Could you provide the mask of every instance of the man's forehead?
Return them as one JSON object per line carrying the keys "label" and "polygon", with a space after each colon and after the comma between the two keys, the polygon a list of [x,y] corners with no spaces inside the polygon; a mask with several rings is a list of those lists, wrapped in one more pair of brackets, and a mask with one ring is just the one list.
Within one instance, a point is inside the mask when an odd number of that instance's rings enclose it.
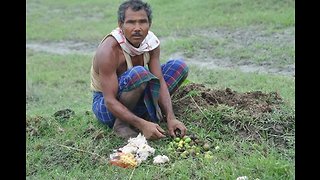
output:
{"label": "man's forehead", "polygon": [[133,10],[129,7],[125,12],[125,19],[129,19],[138,17],[141,18],[148,18],[147,15],[146,11],[143,9],[136,11]]}

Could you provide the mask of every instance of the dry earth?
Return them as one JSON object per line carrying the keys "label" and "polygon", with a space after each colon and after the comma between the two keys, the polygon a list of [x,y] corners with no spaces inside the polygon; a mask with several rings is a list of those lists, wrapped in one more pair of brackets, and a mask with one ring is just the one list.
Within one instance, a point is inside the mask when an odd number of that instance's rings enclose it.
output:
{"label": "dry earth", "polygon": [[[219,105],[224,105],[232,107],[240,112],[243,111],[247,113],[243,118],[239,116],[233,118],[220,116],[222,124],[223,124],[227,127],[232,127],[235,131],[225,133],[237,134],[247,139],[255,140],[259,141],[263,138],[271,141],[279,146],[284,147],[293,146],[294,142],[295,124],[295,119],[294,115],[288,115],[284,112],[281,112],[281,106],[284,102],[283,100],[277,92],[263,93],[260,91],[256,91],[241,93],[234,91],[229,88],[222,90],[209,89],[202,84],[190,83],[177,90],[172,97],[174,111],[178,119],[185,120],[187,115],[190,111],[194,114],[203,114],[203,111]],[[208,124],[192,118],[187,120],[191,122],[190,123],[205,129],[208,128]],[[281,117],[281,121],[275,121],[271,119],[269,115],[277,110],[280,111]],[[252,118],[253,121],[248,121],[242,120],[249,116]],[[216,131],[221,129],[214,129],[210,128],[210,130]]]}

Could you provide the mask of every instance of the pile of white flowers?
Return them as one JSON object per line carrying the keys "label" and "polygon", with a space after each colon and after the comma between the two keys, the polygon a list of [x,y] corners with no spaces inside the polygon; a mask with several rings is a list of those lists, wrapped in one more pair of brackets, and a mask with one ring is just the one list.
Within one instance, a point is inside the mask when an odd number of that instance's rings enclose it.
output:
{"label": "pile of white flowers", "polygon": [[[150,156],[153,156],[155,153],[155,149],[148,145],[148,143],[145,137],[139,133],[137,137],[133,138],[131,138],[128,140],[128,144],[116,150],[113,150],[116,152],[110,155],[110,159],[118,155],[116,154],[119,152],[126,154],[130,153],[130,154],[134,155],[135,161],[136,159],[138,166]],[[155,157],[154,156],[153,163],[155,164],[159,164],[167,162],[169,162],[169,158],[167,156],[163,155],[159,155]]]}

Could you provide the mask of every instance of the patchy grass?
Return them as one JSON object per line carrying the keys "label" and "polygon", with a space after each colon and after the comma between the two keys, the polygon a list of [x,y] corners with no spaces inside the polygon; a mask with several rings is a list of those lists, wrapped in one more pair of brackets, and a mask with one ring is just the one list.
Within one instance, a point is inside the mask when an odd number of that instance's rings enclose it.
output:
{"label": "patchy grass", "polygon": [[[180,158],[168,152],[167,145],[172,139],[168,137],[157,141],[149,141],[150,145],[156,149],[156,155],[165,154],[170,156],[170,163],[162,165],[153,165],[151,158],[144,162],[137,169],[124,169],[108,164],[109,155],[113,150],[126,144],[115,136],[111,130],[98,122],[91,111],[92,96],[89,88],[90,78],[89,74],[92,55],[71,53],[64,54],[35,51],[27,48],[26,110],[26,173],[26,179],[235,179],[240,176],[246,176],[250,179],[295,179],[295,172],[295,77],[276,74],[242,72],[240,69],[218,69],[212,70],[189,63],[190,71],[188,79],[173,100],[176,116],[187,125],[189,134],[195,134],[204,140],[209,141],[218,149],[213,150],[213,159],[201,157]],[[275,1],[248,0],[244,1],[224,0],[212,1],[206,0],[201,2],[190,0],[162,1],[150,0],[154,13],[152,29],[162,41],[162,63],[174,54],[180,53],[188,60],[227,62],[228,66],[234,65],[238,67],[247,63],[261,66],[285,68],[294,64],[294,0]],[[115,0],[72,1],[31,0],[27,1],[27,42],[45,43],[56,42],[61,46],[66,42],[88,42],[88,44],[97,44],[105,34],[109,32],[116,26],[116,12],[119,2]],[[71,112],[67,117],[58,113],[67,109]],[[190,88],[195,81],[199,84]],[[165,129],[166,125],[160,124]]]}

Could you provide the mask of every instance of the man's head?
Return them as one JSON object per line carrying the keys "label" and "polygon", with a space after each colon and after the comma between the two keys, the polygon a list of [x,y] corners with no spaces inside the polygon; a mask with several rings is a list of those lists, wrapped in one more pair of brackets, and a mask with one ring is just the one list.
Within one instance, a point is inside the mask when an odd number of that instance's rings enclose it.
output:
{"label": "man's head", "polygon": [[148,20],[151,26],[152,20],[152,12],[151,8],[149,4],[144,2],[140,0],[128,0],[124,2],[119,6],[118,13],[118,22],[120,23],[124,23],[125,19],[126,18],[125,13],[128,8],[130,8],[134,11],[144,10],[146,12],[148,19]]}
{"label": "man's head", "polygon": [[147,35],[152,21],[152,11],[148,3],[143,2],[140,0],[129,0],[124,2],[119,6],[118,13],[118,24],[127,39],[133,46],[138,47]]}

